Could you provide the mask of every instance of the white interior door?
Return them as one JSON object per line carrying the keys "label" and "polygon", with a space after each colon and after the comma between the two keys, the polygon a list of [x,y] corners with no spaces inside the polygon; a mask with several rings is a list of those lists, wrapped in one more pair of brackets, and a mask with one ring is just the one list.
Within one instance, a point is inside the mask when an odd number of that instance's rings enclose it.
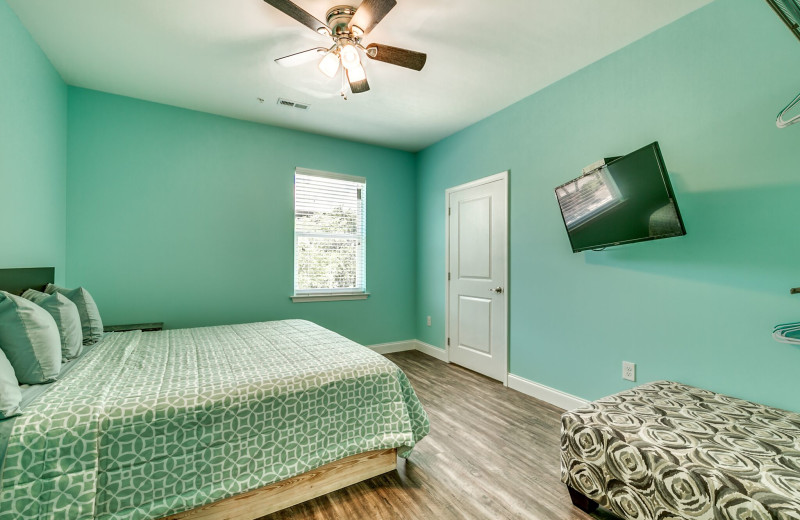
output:
{"label": "white interior door", "polygon": [[507,308],[508,194],[506,173],[448,190],[448,340],[450,361],[503,382],[507,384],[508,367],[507,328]]}

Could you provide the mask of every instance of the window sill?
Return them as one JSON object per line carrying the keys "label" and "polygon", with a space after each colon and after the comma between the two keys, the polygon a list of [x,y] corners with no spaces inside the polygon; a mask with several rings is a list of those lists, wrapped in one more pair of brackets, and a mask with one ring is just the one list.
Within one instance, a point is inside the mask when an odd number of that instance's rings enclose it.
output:
{"label": "window sill", "polygon": [[290,297],[294,303],[319,302],[365,300],[370,296],[370,293],[344,293],[342,294],[308,294],[294,295]]}

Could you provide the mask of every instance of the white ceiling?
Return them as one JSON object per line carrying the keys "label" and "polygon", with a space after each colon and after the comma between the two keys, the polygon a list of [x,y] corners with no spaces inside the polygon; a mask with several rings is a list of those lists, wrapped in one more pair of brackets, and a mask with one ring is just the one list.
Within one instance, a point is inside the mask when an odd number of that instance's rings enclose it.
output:
{"label": "white ceiling", "polygon": [[[310,48],[327,45],[329,41],[260,0],[7,0],[68,84],[201,111],[412,151],[419,150],[494,113],[712,1],[708,0],[398,0],[398,5],[365,40],[428,53],[428,63],[421,73],[374,61],[365,64],[372,90],[343,101],[339,95],[342,81],[322,76],[313,62],[290,70],[276,65],[272,59]],[[294,0],[301,7],[323,21],[327,10],[343,0]],[[278,97],[312,104],[306,112],[276,105]]]}

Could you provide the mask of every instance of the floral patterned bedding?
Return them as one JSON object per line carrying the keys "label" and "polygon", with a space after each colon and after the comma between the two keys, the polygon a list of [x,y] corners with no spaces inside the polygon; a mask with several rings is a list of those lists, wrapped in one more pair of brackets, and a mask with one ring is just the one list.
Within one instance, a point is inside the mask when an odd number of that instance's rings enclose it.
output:
{"label": "floral patterned bedding", "polygon": [[800,415],[677,383],[663,381],[646,385],[605,398],[563,415],[561,445],[562,482],[625,519],[634,520],[800,520]]}
{"label": "floral patterned bedding", "polygon": [[326,329],[302,320],[283,321],[155,332],[110,333],[61,380],[31,404],[14,423],[0,475],[0,519],[152,519],[183,511],[300,474],[341,458],[373,450],[399,447],[402,456],[430,431],[427,416],[402,370],[385,358]]}

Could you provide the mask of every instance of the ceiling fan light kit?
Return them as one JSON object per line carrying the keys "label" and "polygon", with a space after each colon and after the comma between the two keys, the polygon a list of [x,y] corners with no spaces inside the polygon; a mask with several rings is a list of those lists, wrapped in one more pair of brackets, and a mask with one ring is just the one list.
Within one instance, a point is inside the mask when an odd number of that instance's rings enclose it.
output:
{"label": "ceiling fan light kit", "polygon": [[[370,89],[361,54],[370,59],[418,71],[422,70],[427,60],[426,54],[395,47],[372,43],[365,48],[361,40],[396,6],[396,0],[364,0],[358,8],[347,5],[338,5],[327,11],[325,24],[289,0],[264,0],[264,1],[320,34],[331,37],[334,45],[329,49],[319,48],[312,49],[276,59],[276,63],[289,67],[299,65],[324,54],[317,66],[323,74],[333,80],[341,69],[343,80],[345,76],[353,94],[366,92]],[[347,99],[343,89],[342,98]]]}
{"label": "ceiling fan light kit", "polygon": [[338,55],[332,51],[325,55],[325,56],[320,62],[318,66],[323,73],[330,78],[334,78],[339,70],[340,62]]}
{"label": "ceiling fan light kit", "polygon": [[360,65],[360,58],[359,53],[354,44],[348,42],[340,47],[340,56],[342,64],[345,68],[349,70],[354,68]]}

